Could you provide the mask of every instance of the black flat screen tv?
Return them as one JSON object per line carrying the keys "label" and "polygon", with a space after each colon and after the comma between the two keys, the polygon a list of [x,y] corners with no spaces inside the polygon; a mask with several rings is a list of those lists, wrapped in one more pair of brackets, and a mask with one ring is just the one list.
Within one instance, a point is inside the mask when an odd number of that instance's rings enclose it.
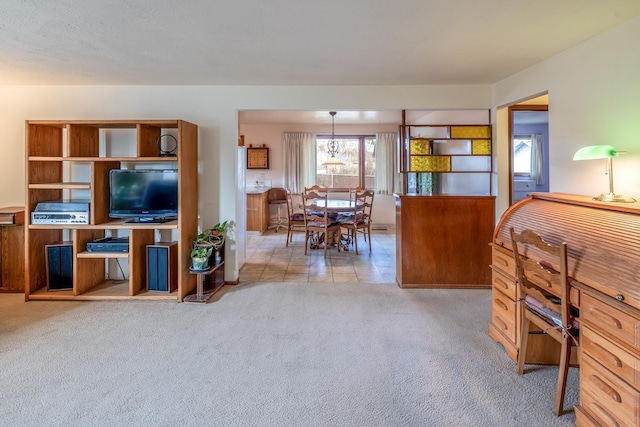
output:
{"label": "black flat screen tv", "polygon": [[134,170],[114,169],[109,172],[109,192],[110,196],[109,217],[114,218],[129,218],[128,222],[153,223],[162,223],[176,218],[178,214],[178,170],[169,169],[138,169]]}

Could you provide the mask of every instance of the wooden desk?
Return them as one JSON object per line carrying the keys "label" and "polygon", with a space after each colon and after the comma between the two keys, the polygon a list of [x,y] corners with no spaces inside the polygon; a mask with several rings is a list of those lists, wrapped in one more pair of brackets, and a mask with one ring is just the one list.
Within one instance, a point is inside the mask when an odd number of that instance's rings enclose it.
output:
{"label": "wooden desk", "polygon": [[6,207],[0,209],[0,292],[24,292],[24,271],[25,266],[24,257],[24,207]]}
{"label": "wooden desk", "polygon": [[[492,319],[489,325],[489,335],[503,346],[514,362],[518,352],[517,344],[520,325],[520,311],[513,270],[513,258],[509,231],[512,226],[519,232],[526,228],[531,228],[552,244],[567,242],[569,275],[572,281],[571,301],[580,311],[580,405],[576,407],[576,425],[581,426],[613,425],[628,426],[640,425],[640,303],[640,203],[608,203],[593,201],[590,197],[548,193],[534,193],[531,197],[510,207],[501,218],[495,230],[492,247]],[[530,341],[531,352],[527,351],[527,363],[557,363],[556,350],[543,341],[543,336],[534,344]],[[553,264],[552,260],[533,252],[530,257]]]}

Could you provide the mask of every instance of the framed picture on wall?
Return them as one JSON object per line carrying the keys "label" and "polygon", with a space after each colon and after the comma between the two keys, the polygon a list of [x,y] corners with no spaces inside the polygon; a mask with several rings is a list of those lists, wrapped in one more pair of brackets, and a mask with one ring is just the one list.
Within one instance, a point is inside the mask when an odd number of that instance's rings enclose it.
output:
{"label": "framed picture on wall", "polygon": [[269,169],[269,147],[261,147],[259,148],[247,148],[247,169]]}

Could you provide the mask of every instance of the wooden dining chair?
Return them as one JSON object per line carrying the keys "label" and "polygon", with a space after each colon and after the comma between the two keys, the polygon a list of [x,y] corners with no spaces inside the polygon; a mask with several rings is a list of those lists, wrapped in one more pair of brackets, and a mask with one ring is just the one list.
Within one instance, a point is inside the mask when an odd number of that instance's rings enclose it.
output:
{"label": "wooden dining chair", "polygon": [[305,221],[303,212],[296,212],[293,204],[292,195],[289,189],[286,189],[287,213],[287,224],[288,230],[287,234],[286,247],[292,241],[293,231],[297,230],[304,231],[305,227]]}
{"label": "wooden dining chair", "polygon": [[310,187],[305,187],[304,190],[303,194],[312,191],[322,193],[328,193],[329,190],[328,187],[324,187],[316,184]]}
{"label": "wooden dining chair", "polygon": [[[333,215],[329,215],[327,208],[327,193],[322,193],[315,191],[307,191],[302,195],[304,211],[305,231],[305,256],[309,247],[311,235],[318,235],[318,241],[324,239],[324,257],[326,258],[328,244],[336,239],[335,235],[339,238],[341,227],[340,223],[335,219]],[[336,244],[338,252],[340,251],[340,245]]]}
{"label": "wooden dining chair", "polygon": [[[578,345],[579,322],[577,316],[572,314],[569,298],[569,288],[567,268],[567,245],[563,242],[558,246],[547,243],[534,231],[527,229],[517,234],[512,226],[510,230],[515,262],[522,316],[517,365],[517,373],[523,375],[528,338],[532,323],[561,344],[561,350],[555,400],[553,410],[556,415],[562,415],[568,372],[572,349]],[[557,262],[558,270],[527,257],[533,251],[551,256]]]}
{"label": "wooden dining chair", "polygon": [[358,254],[358,234],[363,234],[365,243],[368,239],[370,254],[372,249],[370,232],[371,226],[371,214],[374,196],[375,192],[373,190],[359,189],[352,189],[350,192],[350,200],[353,205],[353,212],[350,212],[346,215],[340,215],[339,220],[342,228],[346,229],[351,242],[355,245],[356,254]]}

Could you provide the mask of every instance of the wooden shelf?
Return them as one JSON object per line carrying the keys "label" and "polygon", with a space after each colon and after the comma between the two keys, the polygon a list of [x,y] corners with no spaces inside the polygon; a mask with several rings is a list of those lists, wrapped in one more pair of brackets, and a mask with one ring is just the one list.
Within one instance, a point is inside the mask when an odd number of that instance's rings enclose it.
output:
{"label": "wooden shelf", "polygon": [[161,163],[178,162],[177,157],[53,157],[31,156],[27,159],[30,161],[47,162],[61,162],[65,161],[72,162],[99,162],[103,161],[128,162],[148,162]]}
{"label": "wooden shelf", "polygon": [[[75,121],[38,120],[26,122],[26,177],[27,188],[25,240],[25,299],[118,300],[124,299],[181,301],[196,288],[196,280],[189,272],[188,260],[191,249],[191,237],[197,233],[198,127],[194,124],[180,120],[81,120]],[[109,170],[123,168],[169,168],[178,170],[178,219],[163,223],[131,223],[109,217]],[[147,292],[147,246],[156,244],[158,231],[168,231],[176,242],[176,255],[172,260],[172,274],[177,274],[177,292]],[[89,200],[89,224],[30,224],[31,214],[40,203],[78,197],[74,192]],[[71,242],[73,258],[72,279],[73,289],[66,291],[47,291],[47,267],[46,246],[66,239]],[[86,251],[86,243],[103,237],[129,235],[129,253],[113,252],[99,253]],[[106,281],[105,259],[123,259],[128,263],[129,277],[121,282]],[[168,132],[177,139],[176,156],[169,157],[159,156],[158,140]],[[74,177],[74,181],[66,180],[67,175]]]}

